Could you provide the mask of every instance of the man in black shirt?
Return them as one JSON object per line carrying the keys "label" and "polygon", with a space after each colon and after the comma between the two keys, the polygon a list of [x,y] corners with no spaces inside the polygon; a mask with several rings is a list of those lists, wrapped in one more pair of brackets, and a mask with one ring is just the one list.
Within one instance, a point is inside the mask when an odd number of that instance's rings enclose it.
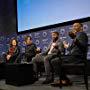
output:
{"label": "man in black shirt", "polygon": [[24,61],[29,62],[31,61],[34,56],[35,58],[36,52],[36,46],[32,41],[32,40],[31,36],[26,36],[25,39],[26,48],[25,49],[25,58],[26,60]]}

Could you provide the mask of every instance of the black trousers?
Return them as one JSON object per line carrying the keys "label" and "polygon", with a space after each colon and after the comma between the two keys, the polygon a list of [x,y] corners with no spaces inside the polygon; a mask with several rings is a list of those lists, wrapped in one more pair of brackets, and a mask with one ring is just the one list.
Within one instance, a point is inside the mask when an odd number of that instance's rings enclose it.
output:
{"label": "black trousers", "polygon": [[61,78],[63,80],[67,80],[69,78],[67,78],[65,69],[61,67],[61,65],[66,63],[67,64],[71,64],[69,63],[76,64],[84,62],[82,61],[82,57],[78,56],[76,56],[70,55],[72,56],[68,55],[66,56],[64,56],[60,58],[61,57],[58,57],[52,60],[51,63],[54,69],[54,71],[57,75],[58,73],[59,78]]}

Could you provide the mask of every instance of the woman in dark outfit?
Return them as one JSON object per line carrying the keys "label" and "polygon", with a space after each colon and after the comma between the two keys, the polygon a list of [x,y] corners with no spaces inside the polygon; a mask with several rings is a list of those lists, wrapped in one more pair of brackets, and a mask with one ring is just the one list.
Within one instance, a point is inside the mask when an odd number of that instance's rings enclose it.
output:
{"label": "woman in dark outfit", "polygon": [[14,38],[10,40],[10,46],[8,51],[5,56],[6,63],[17,63],[17,62],[19,58],[20,48],[18,47],[18,43],[17,39]]}

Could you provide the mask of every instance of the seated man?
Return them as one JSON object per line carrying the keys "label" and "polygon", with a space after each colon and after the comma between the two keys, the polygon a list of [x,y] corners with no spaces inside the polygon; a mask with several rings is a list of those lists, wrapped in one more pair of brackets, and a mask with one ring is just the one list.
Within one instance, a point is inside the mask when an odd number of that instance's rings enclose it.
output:
{"label": "seated man", "polygon": [[[74,64],[83,63],[83,59],[85,59],[87,54],[88,44],[88,38],[86,34],[83,30],[83,25],[80,23],[77,22],[73,24],[73,27],[71,32],[69,32],[69,36],[73,39],[71,46],[70,47],[69,43],[64,42],[66,41],[63,42],[65,49],[66,47],[69,51],[68,55],[67,56],[62,58],[62,64],[65,63],[73,63]],[[55,60],[51,60],[53,61],[51,62],[53,67],[56,69],[53,69],[57,72],[58,72],[59,77],[62,79],[62,84],[65,85],[71,84],[71,82],[67,76],[66,77],[65,71],[66,70],[62,69],[62,73],[60,73],[60,65],[61,63],[59,59]],[[55,86],[53,85],[60,86],[60,81],[57,81],[52,84],[53,86]]]}
{"label": "seated man", "polygon": [[35,57],[36,53],[36,46],[32,41],[32,40],[31,36],[26,36],[25,39],[26,48],[25,49],[25,61],[29,63],[30,62],[31,62],[33,57]]}
{"label": "seated man", "polygon": [[59,54],[64,54],[64,46],[62,41],[60,40],[59,39],[59,33],[57,32],[53,32],[51,33],[52,39],[52,40],[47,50],[46,51],[46,52],[39,54],[37,54],[35,58],[34,57],[32,61],[34,66],[34,70],[37,74],[37,62],[43,62],[44,64],[46,76],[46,80],[42,83],[44,84],[47,84],[52,82],[54,78],[53,79],[53,74],[52,76],[50,71],[52,70],[51,61],[53,59],[57,57],[58,57]]}

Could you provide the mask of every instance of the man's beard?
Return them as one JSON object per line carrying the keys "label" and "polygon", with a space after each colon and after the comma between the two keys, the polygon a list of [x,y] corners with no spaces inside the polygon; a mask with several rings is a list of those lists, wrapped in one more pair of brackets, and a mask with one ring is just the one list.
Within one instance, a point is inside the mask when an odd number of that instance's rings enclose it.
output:
{"label": "man's beard", "polygon": [[54,38],[53,37],[53,42],[56,42],[58,39],[58,37]]}
{"label": "man's beard", "polygon": [[71,38],[73,39],[77,36],[71,31],[68,33]]}

